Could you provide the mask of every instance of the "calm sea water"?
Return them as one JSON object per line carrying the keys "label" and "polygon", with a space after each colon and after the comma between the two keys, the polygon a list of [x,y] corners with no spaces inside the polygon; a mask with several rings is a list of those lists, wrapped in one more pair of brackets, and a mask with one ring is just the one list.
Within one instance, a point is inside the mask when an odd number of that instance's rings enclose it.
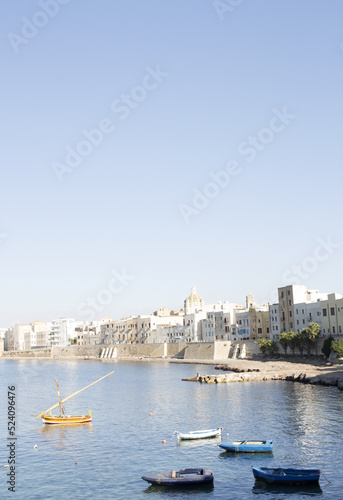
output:
{"label": "calm sea water", "polygon": [[[188,365],[157,362],[124,362],[53,360],[0,360],[1,391],[0,406],[1,429],[0,478],[0,497],[26,499],[146,499],[151,498],[184,499],[249,499],[257,497],[271,499],[320,497],[328,499],[342,498],[343,481],[342,466],[343,393],[334,388],[318,387],[282,381],[209,385],[180,381],[197,373],[215,373],[214,367],[202,365]],[[251,466],[292,466],[320,468],[323,472],[319,488],[302,489],[280,489],[256,486],[251,470]],[[215,479],[213,487],[205,490],[173,490],[149,486],[140,477],[145,474],[179,469],[187,467],[206,467],[213,471]],[[93,423],[70,427],[44,426],[32,416],[57,403],[57,398],[54,377],[58,378],[62,399],[113,370],[114,374],[65,403],[68,413],[83,413],[92,409]],[[8,458],[7,437],[7,389],[9,385],[16,385],[16,417],[17,423],[16,462],[16,493],[8,492],[6,483],[8,470],[4,468]],[[243,438],[260,439],[273,439],[274,453],[263,455],[233,455],[225,452],[216,444]],[[222,439],[178,443],[174,432],[217,427],[223,427]]]}

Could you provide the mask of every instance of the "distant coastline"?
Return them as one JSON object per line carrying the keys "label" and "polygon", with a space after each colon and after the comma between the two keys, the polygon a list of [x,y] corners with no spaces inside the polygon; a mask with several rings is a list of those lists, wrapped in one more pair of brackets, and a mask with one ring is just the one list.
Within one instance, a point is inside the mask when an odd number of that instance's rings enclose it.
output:
{"label": "distant coastline", "polygon": [[105,363],[116,363],[121,361],[173,363],[178,364],[194,364],[215,367],[216,374],[202,374],[196,373],[189,381],[204,383],[223,383],[268,381],[277,380],[297,382],[315,385],[334,386],[343,391],[343,363],[338,360],[328,363],[322,358],[316,358],[308,359],[297,356],[273,359],[266,358],[244,359],[179,359],[171,357],[155,356],[138,354],[134,355],[124,355],[108,359],[100,359],[99,354],[95,355],[94,352],[74,354],[65,348],[60,353],[62,356],[48,352],[29,351],[23,352],[14,351],[4,353],[0,360],[11,360],[15,361],[20,359],[37,360],[66,360],[71,359],[80,361],[89,360]]}

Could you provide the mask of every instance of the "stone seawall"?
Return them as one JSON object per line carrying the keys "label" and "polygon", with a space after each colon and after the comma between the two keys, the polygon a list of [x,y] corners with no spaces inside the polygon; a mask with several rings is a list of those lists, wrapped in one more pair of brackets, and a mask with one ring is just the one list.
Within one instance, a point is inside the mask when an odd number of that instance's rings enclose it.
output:
{"label": "stone seawall", "polygon": [[[162,358],[167,358],[183,360],[198,360],[205,361],[247,359],[253,359],[257,357],[262,357],[256,340],[251,340],[242,342],[226,341],[181,343],[138,344],[89,345],[85,346],[54,347],[50,349],[33,349],[30,351],[22,351],[2,352],[2,357],[82,357],[99,358],[103,350],[112,350],[111,357],[122,358],[139,357]],[[323,339],[320,339],[317,348],[317,352],[321,353],[321,348]],[[278,353],[283,357],[285,353],[279,344],[279,349]]]}

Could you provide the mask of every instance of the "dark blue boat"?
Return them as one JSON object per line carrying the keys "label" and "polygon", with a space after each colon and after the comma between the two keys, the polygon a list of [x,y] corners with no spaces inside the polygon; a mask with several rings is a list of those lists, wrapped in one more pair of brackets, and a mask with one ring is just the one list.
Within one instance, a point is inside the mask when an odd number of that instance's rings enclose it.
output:
{"label": "dark blue boat", "polygon": [[271,452],[273,447],[273,441],[259,440],[246,440],[242,441],[235,441],[231,443],[223,443],[218,445],[227,451],[238,453],[239,452],[253,453],[256,452]]}
{"label": "dark blue boat", "polygon": [[263,467],[257,468],[253,467],[252,470],[254,476],[256,480],[262,480],[270,484],[297,485],[301,485],[314,483],[318,483],[320,476],[320,470],[316,469],[305,469],[283,468],[271,468]]}
{"label": "dark blue boat", "polygon": [[196,486],[212,484],[214,478],[211,470],[200,468],[188,468],[178,471],[174,471],[162,473],[155,474],[141,477],[142,479],[154,485],[169,486]]}

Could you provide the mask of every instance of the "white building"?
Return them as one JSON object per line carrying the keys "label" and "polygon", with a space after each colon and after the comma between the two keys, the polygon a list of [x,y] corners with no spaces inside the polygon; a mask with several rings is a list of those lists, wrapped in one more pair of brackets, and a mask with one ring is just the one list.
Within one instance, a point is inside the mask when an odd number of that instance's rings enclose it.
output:
{"label": "white building", "polygon": [[236,323],[235,327],[232,332],[233,336],[233,340],[237,341],[248,340],[250,339],[250,314],[249,309],[242,310],[236,311]]}
{"label": "white building", "polygon": [[296,303],[294,306],[294,331],[298,333],[302,330],[308,327],[309,323],[314,322],[318,324],[322,329],[322,321],[321,302],[322,301],[318,300],[314,302]]}
{"label": "white building", "polygon": [[328,294],[327,300],[321,300],[322,316],[322,332],[323,336],[328,336],[341,337],[343,334],[343,295],[335,293]]}
{"label": "white building", "polygon": [[269,306],[270,328],[270,338],[273,339],[277,339],[279,338],[280,330],[280,322],[279,305],[280,304],[276,303]]}
{"label": "white building", "polygon": [[183,316],[166,316],[162,317],[153,315],[141,315],[137,317],[138,331],[138,343],[157,343],[164,342],[167,338],[167,331],[163,331],[163,330],[173,326],[183,326]]}
{"label": "white building", "polygon": [[20,324],[16,323],[13,327],[13,349],[16,350],[25,350],[25,337],[31,336],[31,325],[29,324]]}
{"label": "white building", "polygon": [[289,285],[284,287],[278,288],[279,302],[280,332],[297,331],[307,327],[311,316],[313,322],[319,322],[321,314],[317,314],[319,305],[308,306],[311,303],[318,303],[319,301],[327,299],[327,294],[321,293],[317,290],[309,290],[303,285]]}
{"label": "white building", "polygon": [[205,310],[207,310],[206,319],[202,321],[202,341],[230,340],[233,331],[233,327],[236,323],[236,311],[240,310],[244,307],[233,303],[227,302],[216,302],[218,303],[205,306]]}
{"label": "white building", "polygon": [[76,343],[77,337],[77,333],[75,329],[84,323],[81,321],[76,321],[72,318],[63,318],[65,317],[52,321],[49,336],[49,344],[52,346],[56,346],[63,347],[71,345],[71,340]]}

